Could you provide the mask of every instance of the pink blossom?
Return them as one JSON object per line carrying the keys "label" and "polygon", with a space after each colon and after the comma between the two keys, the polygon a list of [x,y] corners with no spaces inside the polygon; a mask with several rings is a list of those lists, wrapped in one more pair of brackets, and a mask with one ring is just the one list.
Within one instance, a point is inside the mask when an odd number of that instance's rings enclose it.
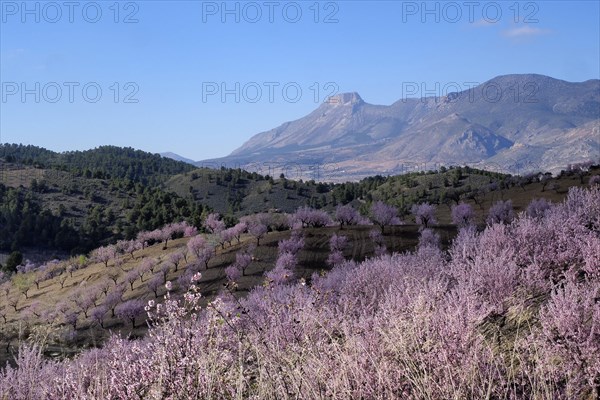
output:
{"label": "pink blossom", "polygon": [[506,201],[499,201],[490,208],[487,220],[486,220],[488,224],[497,223],[509,223],[514,219],[514,214],[511,199]]}
{"label": "pink blossom", "polygon": [[527,215],[533,218],[541,218],[545,213],[549,208],[550,210],[551,203],[547,201],[547,200],[543,198],[533,199],[528,206],[526,211]]}
{"label": "pink blossom", "polygon": [[206,227],[211,233],[218,234],[223,230],[225,229],[225,223],[220,219],[220,215],[216,213],[212,213],[207,216],[205,223],[204,223]]}
{"label": "pink blossom", "polygon": [[200,272],[196,272],[191,278],[191,281],[192,283],[197,282],[201,280],[202,274]]}
{"label": "pink blossom", "polygon": [[397,209],[380,201],[377,201],[372,204],[370,211],[373,222],[380,226],[382,235],[384,232],[384,227],[387,225],[395,225],[400,223],[398,216]]}
{"label": "pink blossom", "polygon": [[295,229],[289,239],[284,239],[279,241],[278,246],[278,250],[279,254],[286,253],[296,254],[304,247],[305,243],[304,238],[301,232]]}
{"label": "pink blossom", "polygon": [[229,265],[225,270],[225,273],[227,278],[229,282],[236,282],[241,278],[242,274],[240,270],[237,266],[233,265]]}
{"label": "pink blossom", "polygon": [[453,206],[451,210],[452,218],[452,222],[460,228],[464,228],[473,224],[475,215],[472,206],[468,204],[464,203],[460,203],[460,204]]}
{"label": "pink blossom", "polygon": [[320,210],[316,210],[309,207],[299,207],[292,217],[292,221],[295,223],[297,222],[301,223],[302,227],[323,227],[331,224],[331,217],[324,211]]}
{"label": "pink blossom", "polygon": [[436,210],[435,206],[428,203],[424,203],[416,206],[416,204],[412,206],[411,211],[415,218],[416,223],[422,225],[426,228],[432,224],[436,224],[437,222],[435,215]]}
{"label": "pink blossom", "polygon": [[260,245],[260,240],[263,236],[267,234],[268,230],[267,226],[263,224],[257,223],[255,223],[248,228],[248,232],[256,238],[257,242],[256,246]]}
{"label": "pink blossom", "polygon": [[187,246],[188,250],[197,257],[198,257],[201,250],[206,247],[207,243],[205,238],[201,235],[198,235],[193,237],[188,241]]}
{"label": "pink blossom", "polygon": [[336,221],[340,224],[340,229],[342,229],[344,225],[354,225],[358,224],[360,218],[360,214],[350,205],[346,205],[342,206],[337,206],[335,213],[335,217]]}

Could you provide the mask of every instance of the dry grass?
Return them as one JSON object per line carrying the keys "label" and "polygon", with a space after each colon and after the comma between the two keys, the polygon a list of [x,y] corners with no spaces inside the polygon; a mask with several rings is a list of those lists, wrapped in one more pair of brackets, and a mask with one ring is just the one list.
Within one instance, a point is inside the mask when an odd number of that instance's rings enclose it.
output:
{"label": "dry grass", "polygon": [[[85,268],[73,272],[72,277],[66,272],[59,276],[40,283],[38,290],[33,284],[28,293],[27,298],[13,286],[8,296],[0,295],[0,303],[7,312],[3,335],[12,334],[11,343],[11,351],[36,323],[36,318],[24,319],[24,311],[36,301],[42,310],[53,309],[58,303],[66,301],[78,291],[93,287],[107,276],[109,271],[117,271],[120,275],[117,282],[123,282],[125,274],[136,267],[144,258],[154,258],[162,262],[167,260],[169,255],[186,246],[188,239],[183,238],[168,242],[168,249],[163,249],[163,244],[157,244],[136,252],[134,260],[128,255],[122,256],[123,264],[118,268],[111,261],[107,267],[102,263],[92,264]],[[349,239],[349,244],[345,252],[346,258],[360,261],[373,253],[373,247],[369,237],[369,232],[378,227],[368,226],[345,227],[341,232],[338,227],[304,229],[306,247],[299,253],[299,265],[296,271],[298,276],[309,280],[313,273],[329,269],[325,262],[329,252],[329,238],[335,233],[346,235]],[[139,326],[134,329],[128,324],[107,315],[104,322],[104,329],[89,319],[81,318],[75,339],[66,344],[53,343],[48,348],[48,353],[67,354],[76,352],[80,348],[95,346],[103,342],[111,332],[136,337],[143,336],[148,327],[138,321]],[[244,277],[239,280],[235,295],[243,296],[254,287],[264,283],[264,273],[274,267],[278,252],[278,241],[289,237],[290,231],[271,232],[264,237],[254,252],[255,260],[249,266]],[[226,282],[224,269],[234,262],[236,252],[255,241],[253,237],[245,235],[239,244],[225,245],[224,249],[217,247],[217,255],[210,261],[208,269],[202,271],[202,278],[198,285],[205,299],[204,304],[223,290]],[[404,251],[415,247],[418,241],[418,227],[413,225],[387,227],[385,239],[390,251]],[[145,285],[150,276],[146,274],[142,283],[138,278],[131,291],[128,285],[123,300],[137,299],[150,300],[156,297]],[[437,229],[447,242],[453,234],[453,227],[441,226]],[[167,279],[173,281],[185,272],[187,265],[180,265],[176,273],[172,268]],[[0,353],[0,362],[4,362],[11,357],[6,352],[6,346],[2,346]],[[10,300],[18,299],[17,312],[10,305]],[[62,288],[60,281],[61,277],[67,277]],[[194,256],[188,256],[188,262],[194,262]],[[161,300],[164,290],[160,290],[158,301]],[[7,331],[6,327],[14,327],[13,331]],[[56,321],[58,326],[62,325],[63,321]],[[1,341],[6,342],[6,336]]]}
{"label": "dry grass", "polygon": [[[523,188],[517,187],[489,192],[482,196],[478,206],[473,200],[465,200],[464,202],[472,205],[476,215],[476,220],[478,224],[485,224],[485,220],[489,209],[494,203],[500,200],[511,200],[515,213],[525,211],[530,202],[535,198],[544,198],[555,203],[559,203],[565,199],[568,193],[569,187],[586,187],[591,174],[586,174],[582,184],[577,176],[565,176],[551,180],[544,190],[542,183],[537,182],[526,185]],[[450,224],[451,220],[450,207],[445,205],[438,206],[437,215],[438,221],[443,224]],[[550,189],[554,183],[558,184],[558,189],[554,190]],[[600,174],[597,170],[594,174]]]}

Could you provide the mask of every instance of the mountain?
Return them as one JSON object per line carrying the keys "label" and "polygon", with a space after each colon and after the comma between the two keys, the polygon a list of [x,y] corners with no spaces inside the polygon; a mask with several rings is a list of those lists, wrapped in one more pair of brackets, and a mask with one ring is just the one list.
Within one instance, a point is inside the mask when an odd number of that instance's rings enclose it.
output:
{"label": "mountain", "polygon": [[593,80],[577,83],[564,81],[541,75],[527,74],[499,76],[469,90],[451,93],[446,96],[401,99],[390,105],[373,105],[365,102],[358,93],[346,93],[333,96],[307,116],[254,136],[227,157],[202,161],[200,165],[217,165],[238,166],[252,170],[261,167],[296,179],[316,172],[324,180],[354,180],[376,174],[395,174],[417,169],[460,164],[512,173],[540,171],[558,172],[570,163],[600,159],[600,80]]}
{"label": "mountain", "polygon": [[177,161],[183,162],[185,163],[194,165],[195,161],[184,157],[172,152],[164,152],[159,154],[161,155],[159,156]]}

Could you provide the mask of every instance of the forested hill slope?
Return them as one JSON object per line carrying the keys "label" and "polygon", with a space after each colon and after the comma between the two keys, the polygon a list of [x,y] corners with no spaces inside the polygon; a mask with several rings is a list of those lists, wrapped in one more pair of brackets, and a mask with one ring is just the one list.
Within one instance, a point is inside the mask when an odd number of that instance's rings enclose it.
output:
{"label": "forested hill slope", "polygon": [[174,175],[194,170],[193,166],[134,149],[105,146],[93,150],[58,153],[30,145],[5,144],[0,146],[0,252],[29,249],[38,250],[58,250],[70,253],[84,253],[98,246],[124,238],[131,238],[140,230],[153,229],[171,221],[186,219],[192,223],[199,222],[203,210],[202,205],[191,200],[182,198],[161,188],[161,183]]}
{"label": "forested hill slope", "polygon": [[[139,231],[156,229],[167,223],[185,220],[198,227],[209,212],[215,211],[221,214],[228,225],[232,225],[242,216],[258,212],[292,212],[303,205],[332,212],[339,204],[350,204],[365,215],[373,201],[380,200],[395,206],[401,215],[409,214],[412,204],[425,202],[449,206],[442,208],[448,214],[451,205],[463,201],[484,204],[500,198],[522,198],[526,204],[534,195],[560,201],[569,186],[584,182],[582,169],[556,179],[538,175],[520,177],[462,167],[451,168],[386,177],[374,176],[359,181],[336,184],[288,179],[284,176],[266,176],[237,169],[196,169],[192,166],[138,150],[108,146],[83,152],[57,153],[33,146],[1,145],[0,150],[0,256],[18,250],[28,254],[40,250],[59,250],[67,254],[84,253],[95,247],[134,237]],[[449,215],[441,215],[440,220],[450,221]]]}
{"label": "forested hill slope", "polygon": [[14,144],[0,144],[0,158],[4,158],[8,162],[15,162],[45,168],[62,170],[86,177],[127,179],[136,182],[140,182],[144,184],[157,184],[173,175],[190,171],[196,168],[189,164],[163,157],[158,154],[154,154],[131,148],[124,148],[113,146],[102,146],[95,149],[83,151],[73,151],[61,153],[54,152],[43,148],[29,145],[25,146]]}

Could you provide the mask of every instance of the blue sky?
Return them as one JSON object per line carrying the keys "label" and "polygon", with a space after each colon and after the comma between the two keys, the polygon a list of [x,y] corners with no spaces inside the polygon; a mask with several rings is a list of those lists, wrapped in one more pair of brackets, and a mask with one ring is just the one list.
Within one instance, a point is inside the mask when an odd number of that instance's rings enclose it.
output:
{"label": "blue sky", "polygon": [[166,1],[28,2],[0,0],[0,142],[34,144],[58,151],[86,149],[105,144],[134,147],[153,152],[171,151],[196,160],[227,155],[253,135],[306,115],[333,93],[356,91],[370,104],[389,104],[405,96],[419,96],[423,93],[408,93],[406,88],[414,83],[433,93],[454,82],[460,86],[511,73],[538,73],[574,82],[600,78],[600,10],[598,1],[491,2],[333,1],[265,1],[247,2]]}

